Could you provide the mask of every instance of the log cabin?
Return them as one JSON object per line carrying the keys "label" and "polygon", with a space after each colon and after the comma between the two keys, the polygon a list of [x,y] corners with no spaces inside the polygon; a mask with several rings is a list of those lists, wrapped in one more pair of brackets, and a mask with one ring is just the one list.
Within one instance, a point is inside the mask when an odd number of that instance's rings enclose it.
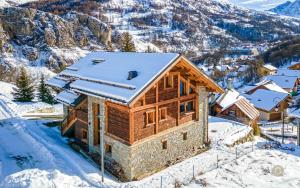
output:
{"label": "log cabin", "polygon": [[[127,180],[133,180],[140,179],[179,161],[196,154],[204,148],[208,142],[208,92],[223,93],[222,89],[184,56],[176,53],[134,53],[112,52],[93,52],[84,57],[48,81],[47,84],[61,91],[56,97],[56,100],[62,103],[64,107],[65,117],[61,130],[63,136],[67,135],[71,136],[88,147],[89,152],[101,154],[100,143],[102,139],[105,146],[104,156],[120,166]],[[104,136],[100,139],[102,131]]]}

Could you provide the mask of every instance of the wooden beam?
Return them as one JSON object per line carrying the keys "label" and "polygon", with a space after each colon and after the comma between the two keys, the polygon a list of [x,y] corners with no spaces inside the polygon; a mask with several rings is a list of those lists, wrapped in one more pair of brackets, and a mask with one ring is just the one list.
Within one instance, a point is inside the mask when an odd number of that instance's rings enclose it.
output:
{"label": "wooden beam", "polygon": [[128,106],[122,105],[108,101],[106,101],[106,105],[112,107],[116,108],[121,110],[128,111],[130,110]]}
{"label": "wooden beam", "polygon": [[158,114],[158,107],[159,97],[158,99],[159,95],[158,91],[159,93],[159,87],[157,82],[156,87],[156,105],[155,103],[156,111],[156,117],[155,130],[155,134],[159,133],[158,132],[159,119]]}
{"label": "wooden beam", "polygon": [[133,144],[134,142],[134,114],[130,109],[129,116],[130,130],[129,136],[130,144]]}
{"label": "wooden beam", "polygon": [[181,77],[179,73],[178,78],[178,82],[177,83],[178,87],[177,100],[177,106],[178,110],[177,108],[177,114],[176,125],[179,126],[180,114],[180,96],[181,98],[180,93],[180,83]]}

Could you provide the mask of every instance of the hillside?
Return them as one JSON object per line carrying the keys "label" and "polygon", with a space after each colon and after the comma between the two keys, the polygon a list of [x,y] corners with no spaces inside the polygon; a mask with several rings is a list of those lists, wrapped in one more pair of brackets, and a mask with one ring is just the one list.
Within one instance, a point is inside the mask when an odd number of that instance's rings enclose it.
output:
{"label": "hillside", "polygon": [[61,15],[73,10],[80,11],[94,16],[111,25],[114,30],[123,31],[129,30],[136,38],[140,39],[144,42],[149,42],[164,50],[172,50],[181,51],[202,54],[199,52],[208,51],[212,49],[250,42],[252,43],[277,40],[286,36],[299,33],[299,20],[293,19],[286,19],[259,12],[242,9],[224,2],[218,2],[211,0],[187,0],[183,1],[175,0],[166,1],[134,0],[127,1],[117,0],[109,0],[97,2],[93,1],[79,1],[73,0],[69,1],[63,0],[53,0],[45,2],[35,2],[27,4],[25,6]]}
{"label": "hillside", "polygon": [[35,78],[41,72],[50,76],[61,70],[89,52],[99,50],[120,50],[120,34],[129,31],[132,36],[138,51],[167,51],[183,53],[191,59],[199,59],[203,54],[212,53],[220,49],[226,49],[247,44],[256,45],[283,39],[289,36],[299,35],[299,28],[300,20],[291,18],[283,18],[263,13],[240,8],[223,2],[218,2],[211,0],[187,0],[183,1],[175,0],[166,1],[134,0],[125,1],[119,0],[85,1],[79,0],[51,0],[47,1],[36,1],[27,3],[18,7],[0,8],[0,47],[1,51],[0,66],[1,80],[14,81],[16,70],[21,66],[25,66]]}
{"label": "hillside", "polygon": [[270,11],[276,13],[280,15],[290,16],[293,17],[298,17],[299,19],[300,15],[300,0],[295,0],[294,2],[288,1],[287,2],[277,6],[278,7],[276,7],[272,9],[270,9]]}
{"label": "hillside", "polygon": [[286,2],[288,0],[219,0],[217,1],[231,3],[235,5],[249,9],[252,9],[262,11],[270,9],[275,7],[281,4]]}
{"label": "hillside", "polygon": [[299,61],[300,59],[300,38],[298,37],[296,38],[288,39],[281,42],[275,45],[271,48],[266,51],[266,52],[262,54],[262,60],[263,58],[265,62],[270,63],[271,63],[277,67],[278,67],[291,62],[292,61]]}

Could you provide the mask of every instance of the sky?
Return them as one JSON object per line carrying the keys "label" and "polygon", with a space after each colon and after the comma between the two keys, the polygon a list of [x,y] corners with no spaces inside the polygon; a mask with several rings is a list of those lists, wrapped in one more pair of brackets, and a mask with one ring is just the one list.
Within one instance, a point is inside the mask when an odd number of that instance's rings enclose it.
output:
{"label": "sky", "polygon": [[[268,10],[277,6],[280,4],[284,3],[289,0],[219,0],[217,1],[222,1],[229,2],[231,3],[245,8],[258,10],[262,11],[264,10]],[[293,1],[295,0],[291,0],[289,1]]]}

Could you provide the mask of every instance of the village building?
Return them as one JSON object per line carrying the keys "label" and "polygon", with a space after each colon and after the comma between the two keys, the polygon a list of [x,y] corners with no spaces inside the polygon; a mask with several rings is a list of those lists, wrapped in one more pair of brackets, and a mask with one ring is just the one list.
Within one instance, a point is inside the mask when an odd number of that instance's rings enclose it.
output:
{"label": "village building", "polygon": [[244,93],[249,95],[253,94],[256,90],[261,89],[269,90],[274,91],[285,93],[289,93],[284,89],[282,88],[272,81],[270,80],[264,80],[260,82],[251,87],[248,87],[245,91],[244,89]]}
{"label": "village building", "polygon": [[293,62],[292,61],[291,66],[288,67],[289,69],[294,70],[300,70],[300,62]]}
{"label": "village building", "polygon": [[213,115],[229,119],[240,122],[247,125],[254,127],[257,123],[259,119],[259,112],[248,100],[232,87],[232,85],[228,84],[229,85],[225,92],[226,93],[221,94],[211,105]]}
{"label": "village building", "polygon": [[[67,135],[86,145],[89,151],[99,155],[105,149],[105,159],[119,165],[127,180],[133,180],[140,179],[179,161],[197,154],[205,147],[208,141],[208,96],[209,92],[223,93],[222,89],[185,57],[175,53],[133,53],[111,52],[94,52],[81,59],[47,82],[48,84],[62,91],[55,98],[64,104],[64,110],[66,117],[61,128],[62,135]],[[99,148],[103,144],[106,148]]]}
{"label": "village building", "polygon": [[263,66],[259,68],[259,73],[261,76],[274,75],[276,74],[278,69],[272,65],[270,64],[267,64],[263,65]]}
{"label": "village building", "polygon": [[267,81],[271,81],[285,90],[289,93],[294,94],[296,94],[298,89],[298,77],[294,76],[290,76],[276,75],[271,75],[263,78],[263,80]]}
{"label": "village building", "polygon": [[285,113],[286,115],[286,109],[288,108],[291,97],[290,94],[270,90],[262,89],[256,89],[252,94],[248,95],[244,95],[255,107],[259,112],[260,116],[260,121],[273,121],[280,120]]}

